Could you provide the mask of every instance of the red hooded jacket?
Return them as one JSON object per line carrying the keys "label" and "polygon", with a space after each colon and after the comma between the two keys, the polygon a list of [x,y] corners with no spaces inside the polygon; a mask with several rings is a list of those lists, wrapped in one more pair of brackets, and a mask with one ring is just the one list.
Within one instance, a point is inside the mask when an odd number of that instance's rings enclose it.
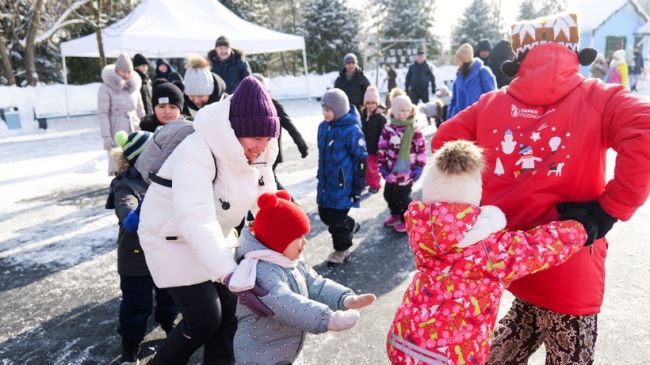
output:
{"label": "red hooded jacket", "polygon": [[[575,53],[558,44],[550,43],[532,48],[522,63],[517,76],[509,86],[484,95],[473,105],[443,124],[432,140],[432,150],[436,150],[448,140],[464,139],[474,141],[484,149],[487,168],[483,176],[483,204],[499,206],[506,215],[509,229],[525,229],[555,220],[558,215],[554,205],[561,202],[598,200],[604,210],[619,220],[627,220],[646,201],[650,188],[650,104],[632,95],[620,86],[608,85],[594,79],[585,79],[578,71],[578,60]],[[593,254],[585,247],[562,265],[515,281],[507,288],[517,297],[529,303],[560,313],[582,315],[599,313],[603,298],[607,242],[602,238],[594,244]],[[605,183],[606,151],[609,147],[617,152],[614,180]]]}

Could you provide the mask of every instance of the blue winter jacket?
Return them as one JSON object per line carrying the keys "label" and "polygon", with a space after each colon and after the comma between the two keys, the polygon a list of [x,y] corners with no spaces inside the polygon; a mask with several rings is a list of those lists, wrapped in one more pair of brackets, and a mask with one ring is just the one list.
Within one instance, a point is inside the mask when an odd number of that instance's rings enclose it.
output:
{"label": "blue winter jacket", "polygon": [[358,207],[358,199],[352,199],[359,196],[366,185],[366,171],[367,153],[365,140],[360,123],[360,117],[355,107],[351,105],[350,110],[346,115],[332,122],[323,121],[319,126],[318,133],[319,162],[317,176],[318,180],[317,195],[317,204],[321,207],[335,209],[348,209],[353,206]]}
{"label": "blue winter jacket", "polygon": [[480,58],[475,58],[467,76],[463,77],[461,73],[457,72],[455,80],[453,84],[453,91],[451,100],[448,109],[447,119],[449,119],[477,101],[482,94],[492,91],[496,89],[496,80],[494,75],[490,69],[484,65]]}

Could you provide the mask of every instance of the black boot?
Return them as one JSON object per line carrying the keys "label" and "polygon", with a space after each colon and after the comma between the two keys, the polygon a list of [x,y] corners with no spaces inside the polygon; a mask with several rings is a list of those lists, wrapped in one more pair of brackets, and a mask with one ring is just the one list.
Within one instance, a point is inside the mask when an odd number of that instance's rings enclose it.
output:
{"label": "black boot", "polygon": [[138,365],[139,363],[138,354],[139,356],[140,344],[141,340],[136,340],[138,341],[133,340],[123,339],[122,342],[122,354],[120,360],[117,362],[121,365]]}

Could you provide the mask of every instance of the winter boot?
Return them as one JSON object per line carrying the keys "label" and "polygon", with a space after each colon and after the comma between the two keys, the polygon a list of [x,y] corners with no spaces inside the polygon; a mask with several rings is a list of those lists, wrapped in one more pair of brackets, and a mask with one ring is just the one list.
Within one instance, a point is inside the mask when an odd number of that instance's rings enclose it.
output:
{"label": "winter boot", "polygon": [[396,232],[400,233],[404,233],[407,231],[406,228],[405,222],[404,222],[400,220],[398,224],[394,225],[393,228]]}
{"label": "winter boot", "polygon": [[124,365],[138,365],[139,361],[138,357],[140,348],[140,341],[138,341],[123,339],[122,342],[122,354],[117,364]]}
{"label": "winter boot", "polygon": [[401,218],[400,215],[394,214],[384,221],[384,226],[387,227],[393,227],[401,222]]}
{"label": "winter boot", "polygon": [[332,267],[337,266],[344,264],[347,260],[350,254],[350,249],[347,249],[343,251],[336,251],[336,250],[331,253],[326,260],[327,264],[328,267]]}

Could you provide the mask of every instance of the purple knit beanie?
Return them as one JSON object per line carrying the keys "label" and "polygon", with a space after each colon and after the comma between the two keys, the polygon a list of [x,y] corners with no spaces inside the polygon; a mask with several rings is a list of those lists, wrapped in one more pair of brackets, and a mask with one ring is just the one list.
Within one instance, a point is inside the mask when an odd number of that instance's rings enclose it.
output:
{"label": "purple knit beanie", "polygon": [[230,112],[229,116],[231,125],[237,137],[271,137],[278,138],[280,130],[280,124],[276,109],[272,101],[270,96],[263,85],[254,76],[249,76],[241,81],[231,97]]}

